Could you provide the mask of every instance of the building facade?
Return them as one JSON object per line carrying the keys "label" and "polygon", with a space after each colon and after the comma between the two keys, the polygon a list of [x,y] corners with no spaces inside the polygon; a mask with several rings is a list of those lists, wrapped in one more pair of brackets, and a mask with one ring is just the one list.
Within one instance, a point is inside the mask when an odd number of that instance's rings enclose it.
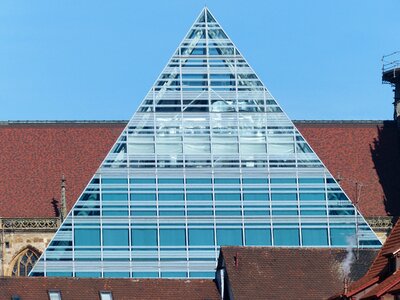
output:
{"label": "building facade", "polygon": [[381,245],[378,238],[295,126],[288,118],[206,7],[201,13],[105,159],[83,192],[31,273],[35,276],[118,277],[149,277],[184,278],[213,277],[220,245],[316,247],[353,247],[375,248]]}

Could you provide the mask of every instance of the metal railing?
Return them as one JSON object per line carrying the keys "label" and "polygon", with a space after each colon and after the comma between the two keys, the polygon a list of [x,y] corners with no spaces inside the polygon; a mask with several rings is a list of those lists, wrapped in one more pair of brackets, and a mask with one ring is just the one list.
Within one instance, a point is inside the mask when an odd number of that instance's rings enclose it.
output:
{"label": "metal railing", "polygon": [[383,56],[381,62],[382,60],[382,72],[384,73],[388,71],[393,69],[400,68],[400,51],[397,51],[390,54],[386,55]]}

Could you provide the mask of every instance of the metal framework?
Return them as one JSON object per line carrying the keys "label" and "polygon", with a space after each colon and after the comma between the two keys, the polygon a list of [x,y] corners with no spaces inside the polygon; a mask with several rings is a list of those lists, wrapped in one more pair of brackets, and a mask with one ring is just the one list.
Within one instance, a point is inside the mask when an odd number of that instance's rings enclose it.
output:
{"label": "metal framework", "polygon": [[220,245],[343,247],[349,244],[359,247],[380,247],[381,243],[329,172],[286,115],[206,7],[191,28],[71,211],[31,274],[35,276],[122,277],[177,277],[204,278],[213,277]]}

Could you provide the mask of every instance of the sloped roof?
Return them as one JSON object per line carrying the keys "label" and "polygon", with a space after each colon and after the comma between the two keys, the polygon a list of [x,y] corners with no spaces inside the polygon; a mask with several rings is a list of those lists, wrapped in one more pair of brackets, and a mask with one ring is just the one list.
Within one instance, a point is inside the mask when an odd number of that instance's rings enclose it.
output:
{"label": "sloped roof", "polygon": [[13,295],[18,295],[21,299],[38,300],[49,299],[48,290],[56,290],[60,291],[63,300],[89,299],[100,299],[99,294],[100,291],[111,291],[113,295],[113,299],[124,300],[133,299],[137,300],[146,299],[161,299],[166,300],[171,299],[216,300],[220,298],[216,285],[212,280],[184,280],[162,279],[105,279],[83,278],[72,278],[30,277],[15,277],[11,278],[0,278],[0,300],[10,300]]}
{"label": "sloped roof", "polygon": [[[313,248],[297,248],[257,247],[222,247],[221,253],[226,265],[227,274],[235,300],[250,299],[326,299],[339,290],[344,289],[342,264],[348,252],[343,249]],[[378,251],[372,250],[359,250],[357,258],[351,266],[349,277],[352,280],[356,280],[363,276],[376,255]]]}
{"label": "sloped roof", "polygon": [[394,274],[388,277],[373,288],[367,293],[363,296],[362,295],[362,299],[375,299],[380,297],[386,293],[400,282],[400,272],[395,272]]}
{"label": "sloped roof", "polygon": [[[365,275],[361,278],[350,285],[348,291],[344,294],[348,297],[355,295],[369,287],[375,285],[367,294],[362,297],[362,299],[367,299],[377,297],[390,290],[398,290],[400,282],[400,272],[396,271],[392,275],[389,271],[389,256],[400,248],[400,220],[398,220],[392,230],[391,233],[382,247]],[[340,299],[340,289],[335,292],[339,292],[332,299]]]}
{"label": "sloped roof", "polygon": [[67,188],[66,193],[68,206],[70,209],[124,128],[125,123],[79,123],[71,122],[29,123],[13,123],[0,125],[0,217],[54,217],[56,214],[54,198],[59,203],[61,190],[60,186],[62,174],[65,174]]}
{"label": "sloped roof", "polygon": [[400,221],[397,221],[391,232],[389,236],[380,250],[378,255],[369,269],[367,276],[371,277],[380,276],[387,270],[388,256],[389,255],[400,248]]}
{"label": "sloped roof", "polygon": [[[67,182],[67,202],[70,209],[126,125],[126,121],[65,121],[17,122],[0,122],[0,217],[56,217],[55,207],[59,202],[61,175],[65,175]],[[357,199],[356,182],[362,185],[359,195],[359,207],[364,216],[400,215],[400,191],[400,150],[395,123],[390,121],[295,121],[295,124],[334,176],[342,178],[340,183],[351,199]]]}
{"label": "sloped roof", "polygon": [[[364,217],[389,215],[396,216],[400,215],[400,169],[400,154],[399,135],[396,123],[392,121],[329,121],[299,121],[295,124],[335,178],[342,178],[340,184],[353,202],[358,199],[358,206]],[[359,191],[357,198],[357,182]]]}

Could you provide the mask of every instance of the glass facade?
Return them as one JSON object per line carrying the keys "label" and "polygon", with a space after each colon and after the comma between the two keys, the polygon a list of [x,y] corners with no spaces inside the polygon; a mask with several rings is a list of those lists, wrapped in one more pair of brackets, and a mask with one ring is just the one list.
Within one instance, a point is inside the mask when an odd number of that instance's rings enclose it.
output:
{"label": "glass facade", "polygon": [[206,7],[197,19],[90,182],[31,273],[35,276],[126,277],[149,278],[213,277],[220,246],[227,245],[313,247],[344,247],[350,244],[361,247],[380,247],[380,242],[329,172],[288,118]]}

